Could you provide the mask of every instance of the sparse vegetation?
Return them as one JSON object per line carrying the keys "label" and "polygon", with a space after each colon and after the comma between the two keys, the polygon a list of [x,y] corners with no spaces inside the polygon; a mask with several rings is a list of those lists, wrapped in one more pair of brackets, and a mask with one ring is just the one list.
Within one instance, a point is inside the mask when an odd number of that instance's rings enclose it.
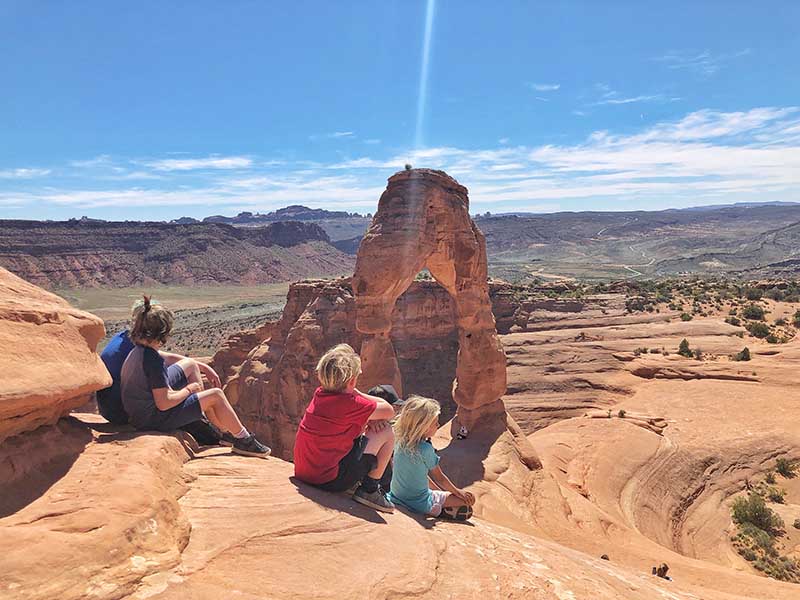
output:
{"label": "sparse vegetation", "polygon": [[745,319],[752,320],[758,320],[760,321],[764,319],[765,313],[764,309],[760,306],[753,304],[751,304],[743,309],[742,315]]}
{"label": "sparse vegetation", "polygon": [[618,417],[621,418],[625,418],[626,414],[626,412],[624,409],[620,409],[618,413]]}
{"label": "sparse vegetation", "polygon": [[743,294],[746,299],[751,301],[755,301],[759,300],[763,297],[763,293],[761,289],[757,288],[745,288]]}
{"label": "sparse vegetation", "polygon": [[796,476],[795,470],[796,466],[794,462],[789,460],[785,458],[776,458],[776,464],[775,469],[777,473],[781,475],[785,478],[792,478]]}
{"label": "sparse vegetation", "polygon": [[703,354],[701,349],[700,348],[696,348],[693,352],[694,358],[697,360],[702,360],[703,358]]}
{"label": "sparse vegetation", "polygon": [[782,504],[785,502],[786,491],[782,488],[771,486],[766,491],[766,499],[772,502]]}
{"label": "sparse vegetation", "polygon": [[797,529],[800,529],[800,518],[797,518],[793,523],[793,527]]}
{"label": "sparse vegetation", "polygon": [[765,481],[766,483],[771,485],[776,483],[775,473],[771,471],[767,473],[765,477]]}
{"label": "sparse vegetation", "polygon": [[681,320],[684,321],[690,321],[694,318],[693,317],[692,315],[685,312],[683,312],[680,316]]}
{"label": "sparse vegetation", "polygon": [[749,333],[753,336],[757,338],[763,339],[770,335],[771,332],[769,327],[764,323],[756,321],[749,323],[746,327]]}
{"label": "sparse vegetation", "polygon": [[684,338],[680,343],[678,350],[678,354],[687,358],[693,358],[693,353],[690,347],[688,340]]}
{"label": "sparse vegetation", "polygon": [[782,529],[784,524],[780,516],[767,506],[763,498],[756,493],[752,492],[747,496],[740,496],[735,499],[732,506],[732,514],[734,522],[740,525],[751,525],[770,535],[774,535]]}

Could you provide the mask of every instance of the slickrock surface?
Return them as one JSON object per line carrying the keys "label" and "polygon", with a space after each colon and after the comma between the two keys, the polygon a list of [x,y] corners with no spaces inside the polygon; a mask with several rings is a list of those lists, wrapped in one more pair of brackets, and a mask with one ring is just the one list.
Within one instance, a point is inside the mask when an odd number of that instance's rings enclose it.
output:
{"label": "slickrock surface", "polygon": [[223,381],[233,376],[252,350],[263,343],[269,341],[276,325],[275,321],[268,321],[257,327],[233,334],[228,338],[214,355],[211,364]]}
{"label": "slickrock surface", "polygon": [[[519,518],[532,508],[521,503],[535,489],[555,486],[551,474],[523,469],[513,435],[507,427],[498,427],[499,435],[452,442],[446,426],[436,438],[448,470],[478,495],[479,516],[470,525],[433,521],[401,511],[388,515],[369,510],[346,497],[314,490],[291,479],[292,465],[274,457],[266,460],[233,456],[224,449],[209,449],[198,454],[178,438],[168,435],[114,433],[92,415],[14,438],[13,447],[3,446],[1,465],[13,459],[23,476],[2,483],[14,492],[15,506],[4,505],[0,518],[0,596],[10,600],[79,599],[172,599],[215,600],[222,597],[254,599],[289,598],[540,598],[550,600],[689,599],[693,600],[794,599],[797,587],[695,561],[667,558],[677,581],[665,582],[649,575],[649,568],[626,565],[626,555],[648,552],[637,534],[603,545],[611,561],[599,560],[599,552],[585,554],[541,537],[539,524],[527,525]],[[575,506],[572,519],[580,520],[586,512],[567,495],[560,506]],[[559,509],[559,503],[534,506],[542,516]],[[483,459],[469,468],[457,469],[476,456]]]}
{"label": "slickrock surface", "polygon": [[104,335],[103,322],[95,316],[73,308],[63,299],[37,287],[0,268],[0,395],[0,443],[9,436],[34,429],[44,424],[50,424],[73,409],[86,403],[92,392],[110,385],[111,379],[95,351],[96,344]]}
{"label": "slickrock surface", "polygon": [[467,189],[443,172],[426,169],[411,169],[393,175],[380,199],[377,211],[358,251],[352,285],[357,307],[357,330],[365,336],[361,346],[364,385],[368,387],[380,383],[393,383],[399,391],[403,389],[391,335],[393,309],[396,301],[423,268],[427,268],[431,274],[453,298],[459,344],[454,399],[459,408],[458,419],[471,429],[481,417],[504,411],[498,400],[506,391],[506,372],[505,355],[497,336],[487,282],[487,259],[485,238],[470,217]]}

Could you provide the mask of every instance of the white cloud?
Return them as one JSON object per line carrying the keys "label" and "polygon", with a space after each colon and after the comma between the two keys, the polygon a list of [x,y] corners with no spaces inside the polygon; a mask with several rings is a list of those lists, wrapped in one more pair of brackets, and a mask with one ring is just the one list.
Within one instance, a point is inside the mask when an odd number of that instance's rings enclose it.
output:
{"label": "white cloud", "polygon": [[[800,107],[761,107],[742,111],[699,110],[676,120],[662,122],[625,135],[599,129],[581,141],[568,144],[535,146],[511,145],[505,137],[493,148],[432,147],[389,155],[372,154],[324,164],[305,161],[287,161],[277,169],[255,160],[246,173],[194,173],[189,185],[184,175],[163,169],[153,173],[164,178],[155,187],[118,189],[27,189],[24,194],[0,194],[0,202],[60,204],[84,208],[114,206],[206,205],[212,207],[271,209],[296,202],[312,206],[373,210],[389,176],[406,164],[445,170],[469,188],[473,205],[492,212],[534,210],[530,207],[561,206],[601,209],[630,209],[649,201],[649,206],[682,206],[744,200],[800,200]],[[164,161],[153,161],[153,165],[163,166]]]}
{"label": "white cloud", "polygon": [[14,168],[16,169],[0,170],[0,178],[5,179],[30,179],[47,176],[51,173],[51,170],[38,168]]}
{"label": "white cloud", "polygon": [[707,78],[715,74],[727,63],[737,58],[748,55],[752,52],[748,47],[737,52],[725,53],[715,55],[707,50],[701,52],[679,51],[672,50],[661,56],[656,57],[652,60],[663,63],[670,69],[682,69],[687,70],[703,78]]}
{"label": "white cloud", "polygon": [[206,169],[239,169],[251,167],[253,161],[249,158],[241,156],[233,156],[231,157],[213,157],[194,159],[168,159],[146,162],[146,165],[158,171],[182,171]]}
{"label": "white cloud", "polygon": [[497,140],[500,145],[507,145],[510,141],[511,140],[507,137],[504,137]]}
{"label": "white cloud", "polygon": [[363,140],[364,145],[365,144],[372,145],[376,145],[381,143],[381,140],[376,138],[372,138]]}
{"label": "white cloud", "polygon": [[560,89],[560,84],[554,83],[527,83],[526,85],[533,90],[539,92],[545,92],[556,91]]}

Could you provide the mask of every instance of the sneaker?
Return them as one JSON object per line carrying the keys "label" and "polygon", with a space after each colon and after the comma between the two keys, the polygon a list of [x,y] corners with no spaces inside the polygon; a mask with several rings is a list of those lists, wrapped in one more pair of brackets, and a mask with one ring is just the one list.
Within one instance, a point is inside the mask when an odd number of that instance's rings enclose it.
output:
{"label": "sneaker", "polygon": [[461,426],[457,434],[457,439],[462,440],[466,439],[468,437],[469,433],[466,427],[465,426]]}
{"label": "sneaker", "polygon": [[355,501],[379,511],[389,513],[393,513],[395,507],[393,503],[387,499],[385,495],[379,487],[373,492],[367,492],[361,485],[352,496]]}
{"label": "sneaker", "polygon": [[221,432],[220,437],[219,446],[230,447],[234,447],[237,438],[236,438],[229,432]]}
{"label": "sneaker", "polygon": [[457,521],[465,521],[471,518],[473,514],[473,511],[471,507],[464,505],[465,506],[451,507],[444,507],[439,517]]}
{"label": "sneaker", "polygon": [[263,444],[261,444],[252,434],[244,438],[234,438],[233,443],[232,452],[240,455],[264,458],[268,457],[271,453],[271,449]]}

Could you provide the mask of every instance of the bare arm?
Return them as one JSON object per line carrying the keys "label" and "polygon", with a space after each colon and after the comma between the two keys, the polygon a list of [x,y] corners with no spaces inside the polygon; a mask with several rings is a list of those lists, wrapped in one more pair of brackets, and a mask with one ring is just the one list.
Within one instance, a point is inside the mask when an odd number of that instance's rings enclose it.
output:
{"label": "bare arm", "polygon": [[468,506],[472,506],[475,502],[475,496],[471,493],[456,487],[451,481],[443,472],[441,468],[438,465],[429,471],[429,477],[439,489],[450,492],[465,502]]}
{"label": "bare arm", "polygon": [[193,393],[201,391],[199,384],[192,383],[180,390],[173,390],[167,387],[162,388],[152,389],[152,392],[156,406],[161,411],[166,411],[180,404],[185,400]]}
{"label": "bare arm", "polygon": [[364,397],[374,401],[378,404],[368,420],[370,421],[379,420],[387,421],[391,419],[395,416],[394,408],[384,399],[354,390],[357,393]]}
{"label": "bare arm", "polygon": [[161,351],[158,351],[159,355],[164,359],[166,365],[169,366],[187,357],[178,354]]}

